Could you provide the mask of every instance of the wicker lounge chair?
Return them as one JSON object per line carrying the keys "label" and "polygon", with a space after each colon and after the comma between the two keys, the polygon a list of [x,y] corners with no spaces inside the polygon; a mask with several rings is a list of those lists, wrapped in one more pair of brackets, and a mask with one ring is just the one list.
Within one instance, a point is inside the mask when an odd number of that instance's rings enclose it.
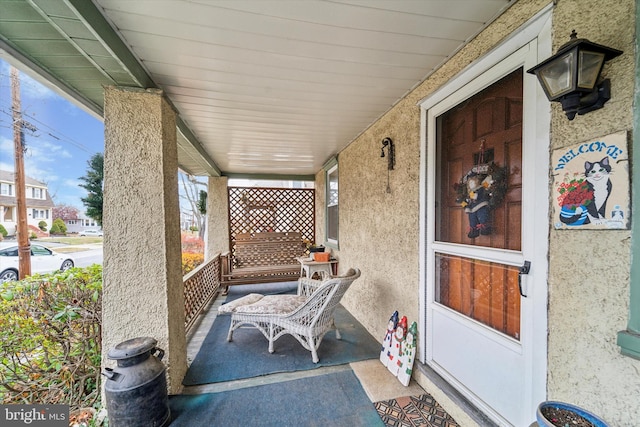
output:
{"label": "wicker lounge chair", "polygon": [[250,294],[228,304],[221,306],[219,310],[222,313],[231,313],[231,323],[227,340],[232,341],[234,331],[241,327],[249,325],[258,329],[268,340],[270,353],[274,353],[274,342],[280,337],[286,334],[290,334],[298,340],[305,349],[311,351],[313,363],[318,363],[317,350],[325,334],[331,329],[336,329],[336,338],[341,339],[340,334],[334,323],[334,312],[336,307],[352,282],[360,276],[360,270],[351,268],[344,276],[330,276],[322,281],[314,280],[305,277],[299,279],[297,295],[273,295],[263,296],[259,294]]}

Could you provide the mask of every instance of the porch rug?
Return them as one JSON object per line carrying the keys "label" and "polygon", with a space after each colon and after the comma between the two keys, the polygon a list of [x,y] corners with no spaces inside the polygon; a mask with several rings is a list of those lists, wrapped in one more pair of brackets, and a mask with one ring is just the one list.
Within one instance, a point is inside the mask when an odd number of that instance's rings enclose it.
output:
{"label": "porch rug", "polygon": [[196,395],[176,395],[169,398],[172,420],[171,427],[220,426],[230,427],[237,426],[309,426],[313,427],[340,426],[385,427],[378,414],[352,370],[336,373],[229,391]]}
{"label": "porch rug", "polygon": [[304,349],[296,339],[289,335],[284,335],[275,342],[274,353],[268,353],[268,340],[257,330],[248,328],[234,331],[233,342],[226,341],[231,316],[218,316],[203,343],[201,348],[188,370],[183,382],[185,386],[222,382],[253,377],[275,373],[315,369],[319,367],[339,365],[379,357],[380,343],[371,336],[358,321],[341,306],[338,306],[335,312],[335,322],[340,331],[342,339],[337,341],[334,331],[329,331],[324,337],[318,351],[320,361],[316,365],[312,361],[311,352]]}
{"label": "porch rug", "polygon": [[386,401],[376,402],[374,405],[386,427],[459,427],[459,424],[447,413],[444,410],[432,396],[427,393],[420,396],[408,396]]}
{"label": "porch rug", "polygon": [[217,316],[199,351],[188,370],[183,382],[184,386],[207,384],[249,378],[276,373],[316,369],[325,366],[340,365],[379,357],[380,343],[345,309],[340,304],[335,311],[335,322],[340,331],[342,339],[337,341],[334,331],[329,331],[324,337],[318,351],[320,361],[316,365],[312,361],[311,352],[304,349],[299,342],[289,335],[284,335],[275,342],[274,353],[268,353],[268,341],[258,330],[247,328],[235,330],[232,343],[226,340],[230,322],[230,315]]}

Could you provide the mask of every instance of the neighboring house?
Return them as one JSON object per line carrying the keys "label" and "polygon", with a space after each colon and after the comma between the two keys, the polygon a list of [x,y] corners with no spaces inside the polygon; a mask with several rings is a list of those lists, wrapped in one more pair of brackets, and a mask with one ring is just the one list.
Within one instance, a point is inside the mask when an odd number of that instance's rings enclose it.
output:
{"label": "neighboring house", "polygon": [[[52,224],[52,209],[54,204],[49,194],[48,189],[46,184],[29,177],[25,177],[27,217],[27,224],[36,227],[42,221],[46,222],[47,226],[48,231]],[[0,222],[5,228],[9,235],[15,235],[17,222],[17,212],[16,189],[14,173],[0,170]]]}
{"label": "neighboring house", "polygon": [[67,233],[78,233],[87,229],[101,229],[100,225],[98,224],[96,220],[87,216],[86,213],[79,213],[75,218],[71,218],[63,219],[67,228]]}
{"label": "neighboring house", "polygon": [[180,214],[180,218],[181,230],[189,230],[192,226],[198,227],[198,222],[193,212],[189,211],[181,210]]}

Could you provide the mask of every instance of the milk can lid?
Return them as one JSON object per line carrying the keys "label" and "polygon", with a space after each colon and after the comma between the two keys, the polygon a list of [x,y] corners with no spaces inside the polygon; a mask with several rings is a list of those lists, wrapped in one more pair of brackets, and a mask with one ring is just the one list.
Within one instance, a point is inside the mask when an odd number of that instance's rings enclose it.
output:
{"label": "milk can lid", "polygon": [[151,337],[138,337],[124,341],[118,344],[108,352],[108,358],[114,360],[126,359],[137,356],[154,349],[158,341]]}

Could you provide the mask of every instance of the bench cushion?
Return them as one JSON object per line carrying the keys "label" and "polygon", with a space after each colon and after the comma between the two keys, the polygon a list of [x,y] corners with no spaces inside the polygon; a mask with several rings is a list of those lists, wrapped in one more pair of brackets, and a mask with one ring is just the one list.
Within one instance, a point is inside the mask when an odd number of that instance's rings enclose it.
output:
{"label": "bench cushion", "polygon": [[251,293],[242,297],[224,304],[219,307],[218,310],[219,314],[230,314],[239,306],[252,304],[260,300],[265,296],[261,295],[263,294]]}
{"label": "bench cushion", "polygon": [[252,314],[286,314],[292,312],[305,303],[306,299],[306,296],[290,295],[268,295],[255,302],[247,305],[237,306],[234,311],[237,313]]}

